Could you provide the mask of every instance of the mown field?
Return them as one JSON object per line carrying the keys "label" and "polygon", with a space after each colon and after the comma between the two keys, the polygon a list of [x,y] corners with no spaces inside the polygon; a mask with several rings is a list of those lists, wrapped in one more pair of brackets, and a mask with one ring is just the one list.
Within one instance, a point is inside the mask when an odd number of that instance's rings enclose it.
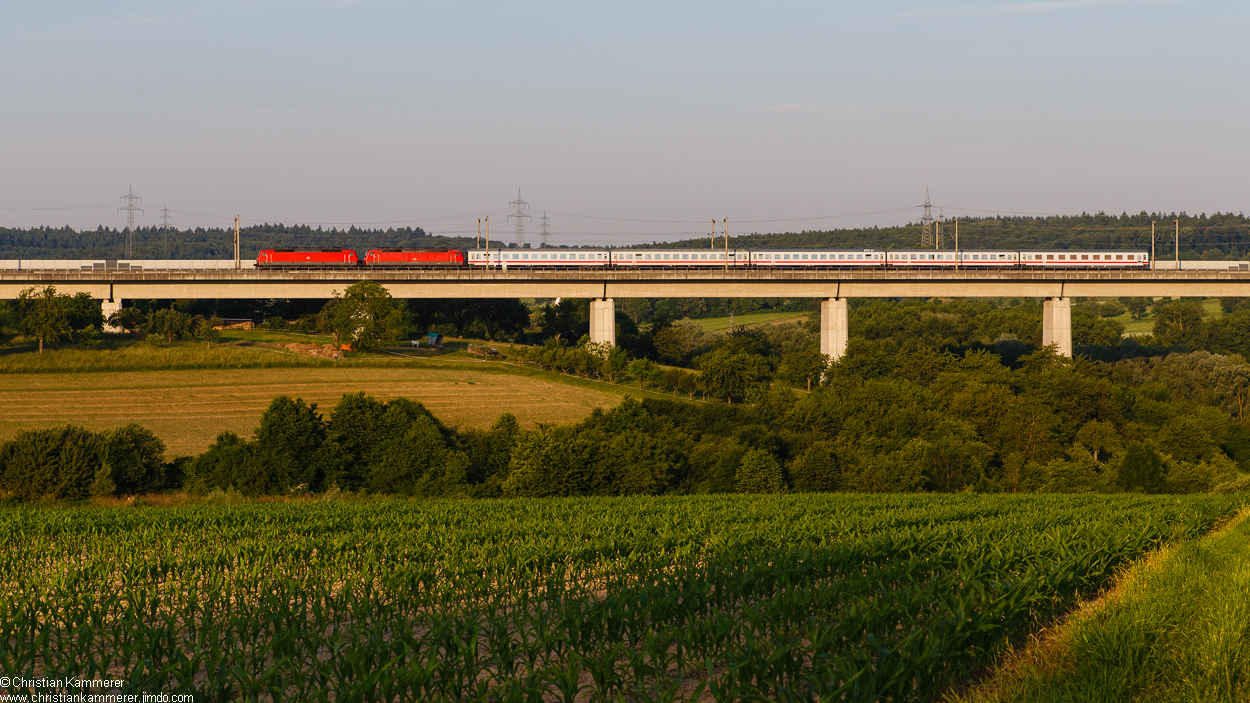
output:
{"label": "mown field", "polygon": [[0,510],[0,669],[12,675],[122,679],[124,692],[188,692],[199,701],[257,700],[577,700],[925,701],[939,699],[989,665],[1003,649],[1106,585],[1126,565],[1166,543],[1194,539],[1240,509],[1244,496],[848,495],[844,494],[459,502],[306,502],[151,508],[9,508]]}
{"label": "mown field", "polygon": [[[769,312],[735,315],[732,319],[732,324],[735,328],[756,326],[762,324],[789,322],[801,322],[807,319],[810,314],[801,312]],[[731,318],[727,317],[696,318],[694,322],[700,325],[705,332],[711,332],[727,330],[730,328]]]}
{"label": "mown field", "polygon": [[101,431],[133,421],[154,431],[167,444],[167,457],[202,453],[219,433],[227,429],[248,437],[257,425],[262,412],[276,396],[284,394],[331,408],[343,393],[363,391],[385,401],[401,396],[422,402],[444,422],[463,427],[488,427],[502,412],[512,412],[526,427],[541,422],[576,423],[597,407],[614,407],[629,388],[565,383],[543,374],[526,375],[474,369],[471,363],[427,367],[408,365],[395,369],[380,366],[287,368],[234,368],[78,373],[24,373],[3,375],[0,390],[0,440],[8,439],[22,429],[43,428],[70,423]]}

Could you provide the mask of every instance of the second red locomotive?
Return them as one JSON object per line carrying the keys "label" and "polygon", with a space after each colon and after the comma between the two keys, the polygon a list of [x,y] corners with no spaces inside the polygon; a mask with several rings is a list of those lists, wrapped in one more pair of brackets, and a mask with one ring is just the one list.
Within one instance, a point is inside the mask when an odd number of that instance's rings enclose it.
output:
{"label": "second red locomotive", "polygon": [[415,249],[385,248],[366,251],[364,263],[368,266],[392,267],[423,266],[464,266],[466,261],[465,252],[453,249]]}

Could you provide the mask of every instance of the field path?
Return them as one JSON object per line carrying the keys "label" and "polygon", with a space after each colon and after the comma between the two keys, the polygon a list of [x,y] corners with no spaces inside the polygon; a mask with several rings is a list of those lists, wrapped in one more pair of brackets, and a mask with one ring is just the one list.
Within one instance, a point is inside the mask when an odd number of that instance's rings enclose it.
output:
{"label": "field path", "polygon": [[458,369],[370,368],[338,368],[220,369],[203,370],[4,375],[0,393],[0,441],[23,429],[51,427],[71,422],[98,431],[134,421],[156,432],[167,444],[167,457],[200,453],[225,429],[248,438],[257,426],[261,414],[275,396],[286,394],[316,403],[326,416],[343,393],[362,391],[386,400],[403,396],[423,403],[444,423],[464,427],[488,427],[504,412],[513,412],[525,427],[541,422],[568,422],[581,420],[597,407],[612,407],[619,403],[621,394],[517,375]]}

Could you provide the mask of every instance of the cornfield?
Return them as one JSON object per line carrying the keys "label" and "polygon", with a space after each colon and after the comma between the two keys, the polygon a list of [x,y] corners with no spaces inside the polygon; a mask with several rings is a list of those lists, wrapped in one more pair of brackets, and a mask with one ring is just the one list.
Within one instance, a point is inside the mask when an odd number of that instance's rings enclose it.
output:
{"label": "cornfield", "polygon": [[931,700],[991,661],[999,650],[1106,584],[1121,566],[1160,544],[1205,533],[1244,502],[1235,496],[802,495],[457,502],[398,501],[255,504],[153,508],[8,508],[0,511],[0,675],[40,678],[121,679],[121,692],[191,692],[199,702],[245,700],[420,701]]}

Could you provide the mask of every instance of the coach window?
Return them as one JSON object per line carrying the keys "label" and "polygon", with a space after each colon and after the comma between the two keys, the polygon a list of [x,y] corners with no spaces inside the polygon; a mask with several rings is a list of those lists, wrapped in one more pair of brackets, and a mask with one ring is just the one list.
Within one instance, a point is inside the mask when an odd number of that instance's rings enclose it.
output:
{"label": "coach window", "polygon": [[1081,260],[1088,260],[1090,256],[1086,255],[1081,255]]}

